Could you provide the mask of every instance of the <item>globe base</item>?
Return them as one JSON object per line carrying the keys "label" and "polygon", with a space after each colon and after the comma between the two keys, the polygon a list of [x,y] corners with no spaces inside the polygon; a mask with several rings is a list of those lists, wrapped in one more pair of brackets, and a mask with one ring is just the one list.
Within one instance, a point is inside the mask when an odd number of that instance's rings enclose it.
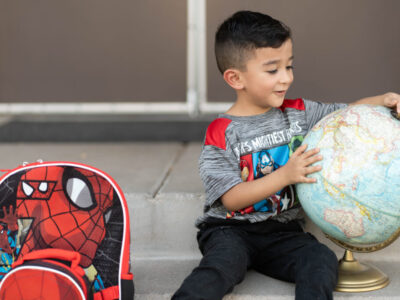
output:
{"label": "globe base", "polygon": [[339,262],[339,277],[337,286],[335,291],[344,292],[364,292],[376,290],[386,287],[390,281],[388,277],[385,274],[375,267],[368,264],[358,262],[354,257],[352,252],[349,250],[345,250],[345,253],[343,257]]}

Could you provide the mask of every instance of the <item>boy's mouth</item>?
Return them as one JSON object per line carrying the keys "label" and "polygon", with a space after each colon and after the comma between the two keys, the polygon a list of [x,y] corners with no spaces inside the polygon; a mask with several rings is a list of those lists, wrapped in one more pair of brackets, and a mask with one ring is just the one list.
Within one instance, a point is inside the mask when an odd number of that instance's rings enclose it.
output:
{"label": "boy's mouth", "polygon": [[280,90],[282,91],[277,91],[273,92],[276,93],[278,95],[284,95],[286,92],[286,90]]}

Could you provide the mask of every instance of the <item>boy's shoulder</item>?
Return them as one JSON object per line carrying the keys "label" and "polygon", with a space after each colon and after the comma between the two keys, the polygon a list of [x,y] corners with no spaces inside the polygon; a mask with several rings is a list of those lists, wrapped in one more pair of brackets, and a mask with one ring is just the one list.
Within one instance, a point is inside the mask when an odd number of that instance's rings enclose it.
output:
{"label": "boy's shoulder", "polygon": [[226,130],[232,121],[231,119],[222,117],[218,117],[218,118],[211,122],[208,127],[206,133],[205,141],[204,145],[208,145],[215,146],[224,150],[226,150]]}

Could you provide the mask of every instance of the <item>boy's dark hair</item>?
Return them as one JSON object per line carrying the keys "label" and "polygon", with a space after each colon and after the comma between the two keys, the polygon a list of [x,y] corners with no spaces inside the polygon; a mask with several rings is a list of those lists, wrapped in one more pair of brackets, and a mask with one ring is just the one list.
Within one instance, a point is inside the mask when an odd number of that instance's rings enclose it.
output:
{"label": "boy's dark hair", "polygon": [[291,37],[291,31],[285,24],[265,14],[249,11],[239,11],[223,22],[218,29],[215,36],[215,53],[218,67],[221,73],[230,68],[235,68],[241,70],[245,70],[245,63],[251,54],[251,51],[257,48],[267,47],[278,48],[287,40]]}

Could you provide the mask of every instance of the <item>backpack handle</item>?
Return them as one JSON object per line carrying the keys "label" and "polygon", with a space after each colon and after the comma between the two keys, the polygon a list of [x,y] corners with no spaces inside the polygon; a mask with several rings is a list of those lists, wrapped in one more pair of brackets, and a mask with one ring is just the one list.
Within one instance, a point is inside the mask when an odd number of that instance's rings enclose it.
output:
{"label": "backpack handle", "polygon": [[30,260],[47,259],[54,259],[65,260],[71,262],[71,268],[77,271],[81,258],[81,256],[79,252],[60,249],[49,248],[47,249],[36,250],[26,254],[13,263],[13,267],[15,267],[22,264],[26,261]]}

